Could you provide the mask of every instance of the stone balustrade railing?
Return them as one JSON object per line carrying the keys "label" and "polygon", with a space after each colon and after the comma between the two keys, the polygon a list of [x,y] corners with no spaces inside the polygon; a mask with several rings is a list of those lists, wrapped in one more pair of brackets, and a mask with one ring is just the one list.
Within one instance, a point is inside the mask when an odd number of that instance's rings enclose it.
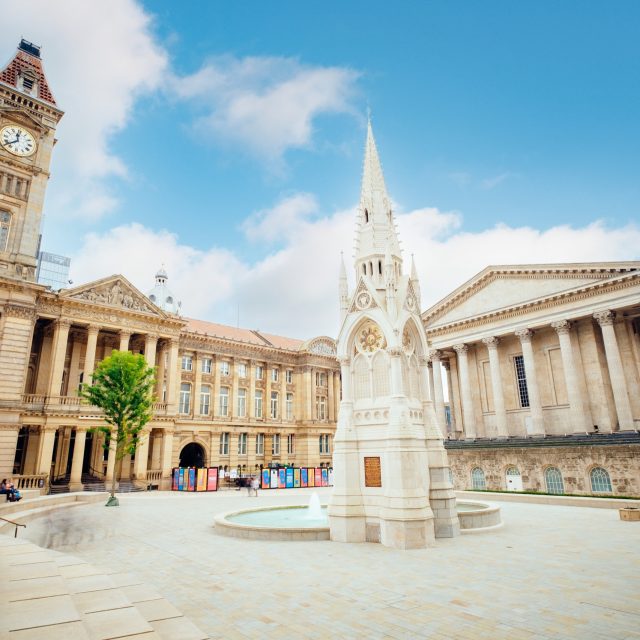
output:
{"label": "stone balustrade railing", "polygon": [[[52,396],[41,394],[22,394],[22,403],[26,409],[31,410],[41,411],[47,408],[53,408],[64,411],[76,413],[87,412],[93,414],[101,414],[102,410],[97,407],[88,404],[83,398],[76,396]],[[157,402],[153,404],[153,410],[155,414],[167,414],[168,404],[163,402]]]}
{"label": "stone balustrade railing", "polygon": [[47,474],[31,474],[29,475],[16,475],[12,476],[13,482],[17,489],[21,490],[24,489],[48,489],[49,477]]}
{"label": "stone balustrade railing", "polygon": [[146,475],[147,482],[148,481],[160,481],[162,478],[162,470],[147,470]]}

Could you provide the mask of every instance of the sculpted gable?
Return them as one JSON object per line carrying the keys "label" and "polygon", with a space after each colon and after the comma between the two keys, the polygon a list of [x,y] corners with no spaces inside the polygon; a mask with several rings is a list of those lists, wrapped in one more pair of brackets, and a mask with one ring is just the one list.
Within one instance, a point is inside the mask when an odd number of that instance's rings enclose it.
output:
{"label": "sculpted gable", "polygon": [[113,276],[83,286],[61,292],[60,299],[80,300],[102,305],[152,314],[157,316],[166,317],[164,313],[122,276]]}

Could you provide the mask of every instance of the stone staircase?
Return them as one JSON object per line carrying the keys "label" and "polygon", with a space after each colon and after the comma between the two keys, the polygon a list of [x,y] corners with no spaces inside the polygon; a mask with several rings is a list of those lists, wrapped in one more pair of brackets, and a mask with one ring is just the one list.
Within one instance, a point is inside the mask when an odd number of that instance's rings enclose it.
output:
{"label": "stone staircase", "polygon": [[201,631],[167,600],[129,573],[118,573],[102,570],[76,557],[39,547],[21,538],[14,539],[12,535],[0,535],[0,573],[3,577],[3,591],[0,621],[0,638],[13,637],[25,640],[108,640],[127,637],[152,640],[157,639],[206,640],[209,636]]}
{"label": "stone staircase", "polygon": [[[90,492],[99,492],[110,491],[110,483],[105,483],[105,481],[89,474],[83,474],[81,480],[83,487],[83,491]],[[53,481],[50,486],[50,494],[70,493],[70,489],[69,484],[70,480],[68,475]],[[146,490],[145,488],[137,486],[132,480],[120,480],[115,493],[126,493],[137,492]]]}

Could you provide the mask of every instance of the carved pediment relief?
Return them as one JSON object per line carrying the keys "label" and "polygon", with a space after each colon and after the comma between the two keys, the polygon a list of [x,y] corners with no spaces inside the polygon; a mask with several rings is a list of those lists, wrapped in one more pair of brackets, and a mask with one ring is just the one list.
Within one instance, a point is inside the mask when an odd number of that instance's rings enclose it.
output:
{"label": "carved pediment relief", "polygon": [[147,313],[159,316],[166,317],[166,315],[122,276],[116,276],[62,292],[59,296],[64,299],[79,300],[134,311]]}
{"label": "carved pediment relief", "polygon": [[10,107],[0,107],[0,115],[4,118],[10,119],[15,122],[24,124],[39,131],[42,131],[42,122],[36,119],[25,110],[20,110]]}
{"label": "carved pediment relief", "polygon": [[336,356],[336,344],[334,340],[328,337],[319,337],[311,340],[306,348],[310,353],[328,356]]}

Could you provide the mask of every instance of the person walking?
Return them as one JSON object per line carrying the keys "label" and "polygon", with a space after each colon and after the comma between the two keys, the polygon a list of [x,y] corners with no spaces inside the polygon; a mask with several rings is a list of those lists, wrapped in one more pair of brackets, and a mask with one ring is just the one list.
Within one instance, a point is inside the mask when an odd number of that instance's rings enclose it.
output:
{"label": "person walking", "polygon": [[258,497],[258,491],[260,483],[258,477],[252,477],[251,480],[251,488],[253,489],[255,497]]}

